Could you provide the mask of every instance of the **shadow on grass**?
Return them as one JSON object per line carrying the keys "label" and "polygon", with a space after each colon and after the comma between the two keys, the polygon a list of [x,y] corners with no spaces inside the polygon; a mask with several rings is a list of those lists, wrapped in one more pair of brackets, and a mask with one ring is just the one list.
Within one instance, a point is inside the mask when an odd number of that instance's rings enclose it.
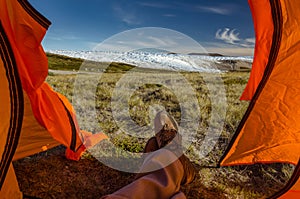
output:
{"label": "shadow on grass", "polygon": [[[14,162],[15,170],[21,190],[24,194],[33,198],[99,198],[104,195],[110,194],[133,181],[135,174],[123,172],[113,169],[103,164],[87,152],[79,162],[66,159],[64,155],[65,147],[59,146],[46,152],[40,153]],[[195,164],[198,174],[193,183],[182,187],[182,191],[186,194],[187,198],[196,199],[211,199],[216,198],[220,199],[241,197],[246,198],[259,198],[270,195],[282,187],[289,178],[293,167],[288,165],[278,164],[272,165],[259,165],[241,166],[217,168],[205,168]]]}
{"label": "shadow on grass", "polygon": [[45,152],[19,160],[14,162],[14,166],[20,187],[21,191],[26,195],[39,198],[99,198],[104,195],[111,193],[131,182],[135,174],[133,174],[117,171],[104,165],[91,156],[84,158],[77,162],[75,161],[67,160],[64,156],[64,147],[59,146],[47,152]]}
{"label": "shadow on grass", "polygon": [[[64,155],[65,147],[59,146],[46,152],[40,153],[14,162],[14,166],[20,188],[24,195],[34,198],[41,198],[45,199],[50,198],[99,198],[104,195],[109,194],[132,182],[134,178],[135,174],[123,172],[107,167],[92,156],[88,154],[84,155],[82,159],[79,162],[67,160]],[[186,194],[187,198],[203,198],[207,199],[214,198],[226,198],[222,191],[215,188],[208,188],[203,185],[199,176],[197,178],[193,183],[182,187],[182,191]]]}

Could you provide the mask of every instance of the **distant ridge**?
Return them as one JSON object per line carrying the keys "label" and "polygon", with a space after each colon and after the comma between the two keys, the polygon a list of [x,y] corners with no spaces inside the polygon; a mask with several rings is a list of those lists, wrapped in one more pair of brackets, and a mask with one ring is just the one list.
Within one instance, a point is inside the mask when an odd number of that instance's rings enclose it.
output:
{"label": "distant ridge", "polygon": [[217,53],[189,53],[188,55],[204,56],[205,56],[220,57],[224,55]]}

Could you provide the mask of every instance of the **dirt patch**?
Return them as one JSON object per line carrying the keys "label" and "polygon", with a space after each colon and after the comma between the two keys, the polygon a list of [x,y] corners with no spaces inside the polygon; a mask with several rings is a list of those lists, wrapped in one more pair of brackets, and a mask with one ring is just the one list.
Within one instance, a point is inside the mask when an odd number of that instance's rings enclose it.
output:
{"label": "dirt patch", "polygon": [[[64,155],[65,147],[59,146],[52,149],[14,162],[14,166],[15,170],[21,190],[25,196],[24,198],[41,198],[45,199],[58,198],[74,198],[79,199],[100,198],[101,196],[109,194],[132,182],[136,174],[123,172],[111,168],[103,164],[88,153],[84,154],[80,161],[73,161],[66,159]],[[271,166],[265,165],[242,166],[219,168],[207,168],[194,163],[196,169],[198,174],[195,180],[191,184],[183,186],[182,190],[188,198],[195,199],[211,199],[252,198],[250,199],[268,197],[283,187],[292,172],[293,167],[287,165],[277,164]],[[282,175],[287,172],[286,176]]]}
{"label": "dirt patch", "polygon": [[[107,166],[106,166],[89,154],[85,154],[81,160],[77,162],[66,159],[64,155],[65,148],[62,145],[46,152],[40,153],[14,162],[14,166],[15,170],[21,190],[25,196],[24,198],[41,198],[45,199],[58,198],[62,199],[67,198],[82,198],[86,199],[99,198],[104,195],[110,194],[133,181],[135,174],[118,171]],[[215,188],[208,188],[201,184],[201,177],[198,175],[196,180],[191,184],[183,186],[182,190],[188,198],[226,198],[223,193]]]}
{"label": "dirt patch", "polygon": [[77,162],[66,159],[64,155],[65,148],[60,146],[46,152],[42,153],[14,162],[14,166],[21,190],[25,195],[40,198],[99,198],[99,197],[113,192],[132,181],[134,174],[122,172],[112,169],[104,165],[97,160],[90,156],[83,158]]}

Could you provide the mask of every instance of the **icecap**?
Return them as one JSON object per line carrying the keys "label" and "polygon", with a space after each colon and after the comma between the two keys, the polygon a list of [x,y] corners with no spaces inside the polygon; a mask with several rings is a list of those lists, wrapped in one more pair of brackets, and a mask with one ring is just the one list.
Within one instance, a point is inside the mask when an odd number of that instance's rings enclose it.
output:
{"label": "icecap", "polygon": [[57,50],[53,50],[48,53],[58,54],[76,58],[81,58],[87,60],[102,62],[120,62],[135,65],[141,67],[148,68],[169,69],[167,70],[186,71],[209,72],[221,72],[215,65],[217,63],[228,60],[238,60],[243,61],[252,62],[253,58],[249,56],[243,57],[216,56],[197,55],[175,54],[170,54],[163,52],[156,52],[136,51],[126,52],[104,51],[79,51]]}

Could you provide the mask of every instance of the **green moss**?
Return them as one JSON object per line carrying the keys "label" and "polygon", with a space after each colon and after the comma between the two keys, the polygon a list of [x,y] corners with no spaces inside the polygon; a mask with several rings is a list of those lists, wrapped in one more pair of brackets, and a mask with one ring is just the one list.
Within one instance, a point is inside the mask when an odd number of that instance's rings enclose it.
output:
{"label": "green moss", "polygon": [[83,62],[83,60],[82,59],[67,57],[68,56],[59,55],[55,54],[47,53],[48,61],[48,65],[49,69],[58,70],[79,70],[80,67]]}

